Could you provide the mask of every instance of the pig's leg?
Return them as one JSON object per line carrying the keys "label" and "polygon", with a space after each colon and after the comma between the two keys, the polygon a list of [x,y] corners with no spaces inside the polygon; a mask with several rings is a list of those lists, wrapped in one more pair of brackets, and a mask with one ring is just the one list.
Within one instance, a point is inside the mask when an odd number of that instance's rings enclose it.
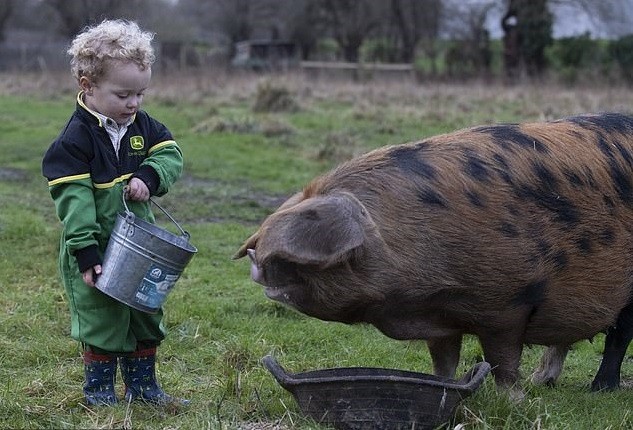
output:
{"label": "pig's leg", "polygon": [[591,387],[591,391],[608,390],[618,389],[620,383],[620,375],[621,367],[627,348],[633,337],[633,303],[629,303],[619,314],[615,327],[611,327],[607,332],[602,360],[598,371],[592,383]]}
{"label": "pig's leg", "polygon": [[564,362],[569,349],[569,345],[554,345],[547,348],[542,357],[538,368],[534,372],[531,377],[532,384],[541,384],[554,385],[554,384],[562,371]]}
{"label": "pig's leg", "polygon": [[497,386],[504,388],[512,388],[517,382],[519,378],[519,365],[523,347],[522,338],[519,334],[510,331],[502,333],[497,332],[478,336],[483,350],[486,361],[491,365],[492,370]]}
{"label": "pig's leg", "polygon": [[454,378],[459,361],[462,341],[462,336],[460,333],[459,335],[436,338],[427,340],[427,345],[433,362],[434,374],[440,376]]}

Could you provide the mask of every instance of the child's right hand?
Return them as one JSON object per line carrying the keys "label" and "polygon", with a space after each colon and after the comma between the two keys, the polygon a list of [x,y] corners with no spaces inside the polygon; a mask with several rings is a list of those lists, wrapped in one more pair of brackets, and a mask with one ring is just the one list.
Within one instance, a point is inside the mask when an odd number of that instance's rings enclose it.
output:
{"label": "child's right hand", "polygon": [[131,178],[127,187],[127,198],[131,200],[139,201],[144,202],[149,200],[150,196],[150,192],[146,184],[139,178],[134,177]]}
{"label": "child's right hand", "polygon": [[96,278],[101,274],[102,270],[102,269],[101,265],[95,265],[82,273],[83,280],[85,284],[91,287],[95,287]]}

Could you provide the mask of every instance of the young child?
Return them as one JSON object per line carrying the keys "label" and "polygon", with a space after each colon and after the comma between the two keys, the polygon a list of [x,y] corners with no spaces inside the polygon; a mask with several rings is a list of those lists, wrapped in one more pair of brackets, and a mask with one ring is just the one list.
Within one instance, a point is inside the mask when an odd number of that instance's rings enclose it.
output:
{"label": "young child", "polygon": [[78,34],[67,51],[71,56],[71,70],[80,87],[75,110],[69,121],[43,157],[43,170],[59,218],[63,224],[60,246],[59,267],[68,298],[71,316],[71,337],[82,343],[85,374],[84,395],[88,405],[111,405],[116,403],[115,378],[118,361],[125,386],[125,401],[138,399],[155,404],[187,404],[185,400],[173,398],[162,390],[156,380],[155,366],[156,350],[166,335],[162,322],[162,310],[155,314],[141,312],[111,298],[95,288],[95,280],[100,275],[103,255],[117,215],[124,211],[122,196],[126,185],[129,209],[142,219],[154,222],[148,197],[164,195],[181,174],[183,163],[181,151],[167,128],[139,108],[150,82],[154,55],[151,43],[154,34],[142,31],[136,23],[119,20],[107,20]]}

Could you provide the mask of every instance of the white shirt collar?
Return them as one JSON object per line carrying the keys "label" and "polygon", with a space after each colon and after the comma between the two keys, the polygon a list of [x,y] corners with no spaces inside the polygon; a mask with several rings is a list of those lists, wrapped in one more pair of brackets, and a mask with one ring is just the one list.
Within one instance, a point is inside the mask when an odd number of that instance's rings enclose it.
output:
{"label": "white shirt collar", "polygon": [[127,131],[128,127],[132,124],[135,118],[135,115],[130,118],[126,123],[121,125],[117,124],[115,120],[91,109],[87,107],[83,100],[83,92],[78,93],[78,100],[82,107],[84,108],[98,119],[101,126],[105,128],[109,136],[118,159],[118,154],[121,140]]}

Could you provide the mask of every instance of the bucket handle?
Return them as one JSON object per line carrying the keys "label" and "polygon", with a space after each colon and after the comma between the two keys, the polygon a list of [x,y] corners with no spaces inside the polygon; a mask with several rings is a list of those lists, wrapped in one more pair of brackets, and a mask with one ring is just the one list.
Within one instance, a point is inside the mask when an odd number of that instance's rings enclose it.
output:
{"label": "bucket handle", "polygon": [[[190,238],[190,234],[182,228],[174,218],[161,206],[157,202],[151,198],[149,198],[149,201],[158,207],[176,226],[180,231],[182,236],[188,240]],[[122,198],[126,213],[126,218],[132,220],[133,223],[134,215],[129,209],[126,202],[126,197],[128,193],[128,186],[123,187],[123,198]]]}

